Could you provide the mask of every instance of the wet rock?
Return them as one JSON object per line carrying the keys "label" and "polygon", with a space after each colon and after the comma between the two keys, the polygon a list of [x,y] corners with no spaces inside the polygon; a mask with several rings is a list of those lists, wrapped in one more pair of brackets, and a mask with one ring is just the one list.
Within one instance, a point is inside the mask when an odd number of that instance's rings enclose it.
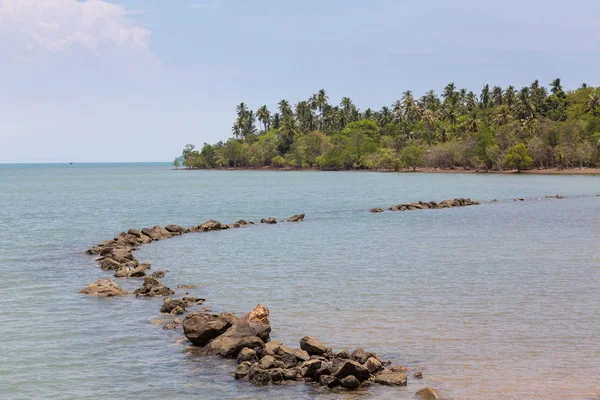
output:
{"label": "wet rock", "polygon": [[373,208],[369,210],[371,211],[369,212],[374,213],[381,213],[385,211],[381,208]]}
{"label": "wet rock", "polygon": [[165,239],[170,238],[174,235],[173,234],[165,229],[157,225],[152,228],[146,228],[142,229],[141,233],[151,238],[151,239],[156,241]]}
{"label": "wet rock", "polygon": [[266,218],[261,219],[261,223],[268,224],[277,224],[277,222],[276,218],[272,217],[270,217],[265,219]]}
{"label": "wet rock", "polygon": [[283,376],[285,380],[297,380],[298,378],[298,369],[294,368],[284,368],[282,372],[283,372]]}
{"label": "wet rock", "polygon": [[329,388],[333,388],[338,386],[340,385],[340,381],[335,377],[330,375],[321,375],[319,379],[320,384]]}
{"label": "wet rock", "polygon": [[374,374],[384,368],[382,364],[378,359],[374,357],[370,357],[364,364],[365,368],[367,368],[370,374]]}
{"label": "wet rock", "polygon": [[353,376],[362,382],[369,379],[370,375],[368,370],[358,362],[351,360],[345,360],[338,365],[333,374],[333,375],[339,379],[344,378],[348,376]]}
{"label": "wet rock", "polygon": [[214,220],[210,220],[205,222],[198,226],[197,225],[197,230],[201,232],[213,231],[227,229],[226,225]]}
{"label": "wet rock", "polygon": [[163,325],[162,329],[165,330],[174,330],[180,327],[181,325],[181,320],[178,319],[174,319],[174,320],[164,325]]}
{"label": "wet rock", "polygon": [[521,202],[525,200],[522,198],[515,198],[514,201],[520,201]]}
{"label": "wet rock", "polygon": [[355,389],[359,387],[361,383],[355,376],[350,375],[345,377],[340,380],[340,385],[345,388],[348,389]]}
{"label": "wet rock", "polygon": [[172,225],[167,225],[165,228],[165,230],[175,235],[180,235],[186,230],[182,227],[177,225],[170,224]]}
{"label": "wet rock", "polygon": [[414,378],[418,379],[422,379],[423,377],[423,375],[421,371],[419,371],[413,374]]}
{"label": "wet rock", "polygon": [[167,297],[163,299],[163,304],[160,310],[162,313],[176,315],[180,315],[184,314],[187,310],[186,309],[187,304],[184,300],[176,299],[172,299]]}
{"label": "wet rock", "polygon": [[276,360],[273,356],[267,355],[261,359],[258,366],[263,369],[268,369],[273,368],[276,361]]}
{"label": "wet rock", "polygon": [[369,358],[373,357],[377,358],[375,354],[371,352],[366,352],[365,350],[361,349],[357,349],[351,353],[350,358],[360,363],[360,364],[364,364]]}
{"label": "wet rock", "polygon": [[201,313],[190,313],[183,321],[183,325],[184,333],[187,339],[194,344],[200,346],[205,346],[210,341],[214,339],[226,331],[231,325],[231,321],[218,315]]}
{"label": "wet rock", "polygon": [[236,224],[234,225],[243,226],[250,224],[245,220],[242,219],[240,220],[234,223]]}
{"label": "wet rock", "polygon": [[162,296],[169,296],[174,294],[174,291],[167,287],[155,278],[147,276],[144,280],[143,286],[140,288],[135,290],[134,293],[138,298],[143,296],[147,297]]}
{"label": "wet rock", "polygon": [[123,296],[127,295],[127,292],[117,285],[115,282],[110,279],[105,278],[96,281],[82,289],[79,293],[89,295],[100,297],[112,297]]}
{"label": "wet rock", "polygon": [[297,214],[287,219],[287,222],[300,222],[304,220],[305,214]]}
{"label": "wet rock", "polygon": [[335,353],[335,357],[342,359],[350,359],[350,353],[346,350],[342,350],[344,351],[341,351],[336,354]]}
{"label": "wet rock", "polygon": [[266,370],[256,367],[251,367],[248,375],[249,381],[255,385],[259,386],[263,386],[268,385],[271,380],[271,374]]}
{"label": "wet rock", "polygon": [[308,361],[310,360],[310,356],[306,351],[299,349],[297,349],[282,345],[280,345],[275,351],[276,354],[281,356],[290,355],[296,357],[298,360],[303,361]]}
{"label": "wet rock", "polygon": [[300,341],[300,348],[305,351],[310,355],[322,355],[327,351],[327,347],[315,338],[311,336],[304,336]]}
{"label": "wet rock", "polygon": [[166,273],[169,272],[166,270],[162,270],[164,271],[156,271],[151,274],[151,277],[158,279],[160,279],[164,278]]}
{"label": "wet rock", "polygon": [[320,360],[311,360],[303,363],[301,366],[302,372],[303,370],[302,376],[306,378],[315,378],[315,376],[316,372],[320,369],[322,365],[322,361]]}
{"label": "wet rock", "polygon": [[186,284],[179,284],[178,283],[177,288],[182,289],[187,289],[185,290],[194,289],[196,288],[196,285]]}
{"label": "wet rock", "polygon": [[115,271],[120,269],[124,266],[122,264],[110,258],[106,257],[106,258],[101,259],[98,263],[101,268],[101,269],[106,270],[115,270]]}
{"label": "wet rock", "polygon": [[393,386],[407,386],[407,377],[402,373],[389,370],[384,370],[378,374],[373,377],[373,382],[384,385]]}
{"label": "wet rock", "polygon": [[248,348],[243,348],[239,353],[237,357],[237,361],[239,365],[240,363],[244,362],[258,362],[259,360],[256,351],[252,349]]}
{"label": "wet rock", "polygon": [[144,277],[146,274],[146,270],[144,266],[142,265],[138,265],[138,266],[134,268],[130,267],[122,267],[118,270],[115,272],[114,276],[118,278],[125,278]]}
{"label": "wet rock", "polygon": [[431,387],[426,387],[416,392],[416,397],[421,400],[437,400],[442,398],[439,395],[436,390]]}
{"label": "wet rock", "polygon": [[254,349],[259,349],[264,347],[264,342],[259,337],[253,336],[240,338],[234,337],[228,337],[221,335],[210,342],[203,348],[201,352],[203,355],[214,356],[219,356],[227,358],[236,358],[241,350],[246,347]]}
{"label": "wet rock", "polygon": [[252,367],[252,363],[248,361],[242,361],[237,367],[234,373],[235,379],[241,379],[247,376],[249,373]]}

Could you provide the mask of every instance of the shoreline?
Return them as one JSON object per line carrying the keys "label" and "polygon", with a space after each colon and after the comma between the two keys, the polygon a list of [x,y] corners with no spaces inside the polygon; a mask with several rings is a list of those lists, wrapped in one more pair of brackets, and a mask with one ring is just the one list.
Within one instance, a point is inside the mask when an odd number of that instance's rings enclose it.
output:
{"label": "shoreline", "polygon": [[431,168],[404,169],[396,171],[394,170],[359,169],[343,170],[324,170],[316,168],[291,168],[287,167],[283,168],[263,167],[220,167],[216,168],[171,168],[172,170],[183,171],[270,171],[293,172],[363,172],[391,173],[406,173],[447,174],[483,174],[506,175],[600,175],[600,168],[576,168],[558,169],[554,168],[548,169],[537,169],[517,171],[518,170],[470,170],[454,168],[443,169]]}

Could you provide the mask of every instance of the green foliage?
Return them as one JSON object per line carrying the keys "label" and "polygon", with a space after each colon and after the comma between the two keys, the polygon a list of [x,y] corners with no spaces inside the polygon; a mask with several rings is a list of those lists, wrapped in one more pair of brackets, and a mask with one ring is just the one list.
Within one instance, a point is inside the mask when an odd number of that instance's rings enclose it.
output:
{"label": "green foliage", "polygon": [[348,97],[342,98],[339,104],[331,103],[324,89],[294,104],[284,98],[270,110],[265,104],[254,111],[244,102],[236,106],[236,116],[232,129],[233,137],[224,143],[204,144],[200,152],[192,144],[184,146],[182,163],[186,168],[261,167],[319,168],[328,170],[357,169],[397,170],[402,167],[415,169],[419,167],[480,169],[529,168],[560,168],[600,166],[600,89],[586,85],[574,90],[566,90],[559,79],[554,79],[547,88],[536,81],[521,89],[511,86],[504,88],[487,84],[480,90],[459,89],[454,83],[446,84],[439,97],[432,89],[419,98],[406,90],[394,104],[361,112]]}
{"label": "green foliage", "polygon": [[514,168],[519,171],[530,168],[533,164],[533,160],[529,154],[527,148],[524,143],[519,143],[509,148],[507,152],[504,157],[504,165],[508,168]]}

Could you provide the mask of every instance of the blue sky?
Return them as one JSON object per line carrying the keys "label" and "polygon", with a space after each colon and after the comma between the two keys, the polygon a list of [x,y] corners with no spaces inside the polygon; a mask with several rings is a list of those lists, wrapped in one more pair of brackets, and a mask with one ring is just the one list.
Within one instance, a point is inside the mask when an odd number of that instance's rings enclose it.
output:
{"label": "blue sky", "polygon": [[478,92],[483,84],[523,86],[538,78],[544,85],[560,76],[566,88],[576,88],[583,82],[597,86],[600,57],[600,2],[591,0],[553,1],[530,0],[493,2],[470,0],[439,0],[419,1],[397,0],[306,0],[302,1],[248,0],[0,0],[0,162],[169,161],[179,154],[186,143],[214,142],[229,137],[235,106],[242,100],[255,109],[265,103],[272,109],[282,97],[294,103],[325,87],[332,103],[347,95],[362,109],[390,105],[410,88],[417,96],[432,88],[439,93],[448,81]]}

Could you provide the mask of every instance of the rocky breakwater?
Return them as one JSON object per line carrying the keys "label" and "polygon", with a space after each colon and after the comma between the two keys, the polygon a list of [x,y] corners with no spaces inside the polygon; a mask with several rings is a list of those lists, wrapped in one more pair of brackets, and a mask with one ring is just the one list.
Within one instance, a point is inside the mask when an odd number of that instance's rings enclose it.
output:
{"label": "rocky breakwater", "polygon": [[230,313],[215,314],[205,313],[190,313],[183,321],[183,328],[185,336],[197,349],[196,353],[207,356],[217,356],[236,359],[238,365],[233,374],[236,379],[244,379],[256,385],[280,384],[290,380],[316,384],[328,388],[354,389],[375,384],[394,386],[407,386],[408,379],[405,373],[407,369],[400,366],[389,369],[390,363],[383,361],[374,353],[359,349],[351,352],[345,351],[335,352],[313,337],[305,336],[299,341],[299,348],[289,347],[278,341],[270,341],[271,326],[268,308],[259,304],[255,309],[238,319]]}
{"label": "rocky breakwater", "polygon": [[[480,204],[480,202],[471,200],[470,198],[458,198],[450,200],[443,200],[439,202],[434,201],[426,202],[422,201],[409,203],[404,203],[393,206],[387,209],[390,211],[409,211],[413,210],[436,209],[459,207],[478,205]],[[380,213],[385,211],[381,208],[373,208],[369,211],[372,213]]]}

